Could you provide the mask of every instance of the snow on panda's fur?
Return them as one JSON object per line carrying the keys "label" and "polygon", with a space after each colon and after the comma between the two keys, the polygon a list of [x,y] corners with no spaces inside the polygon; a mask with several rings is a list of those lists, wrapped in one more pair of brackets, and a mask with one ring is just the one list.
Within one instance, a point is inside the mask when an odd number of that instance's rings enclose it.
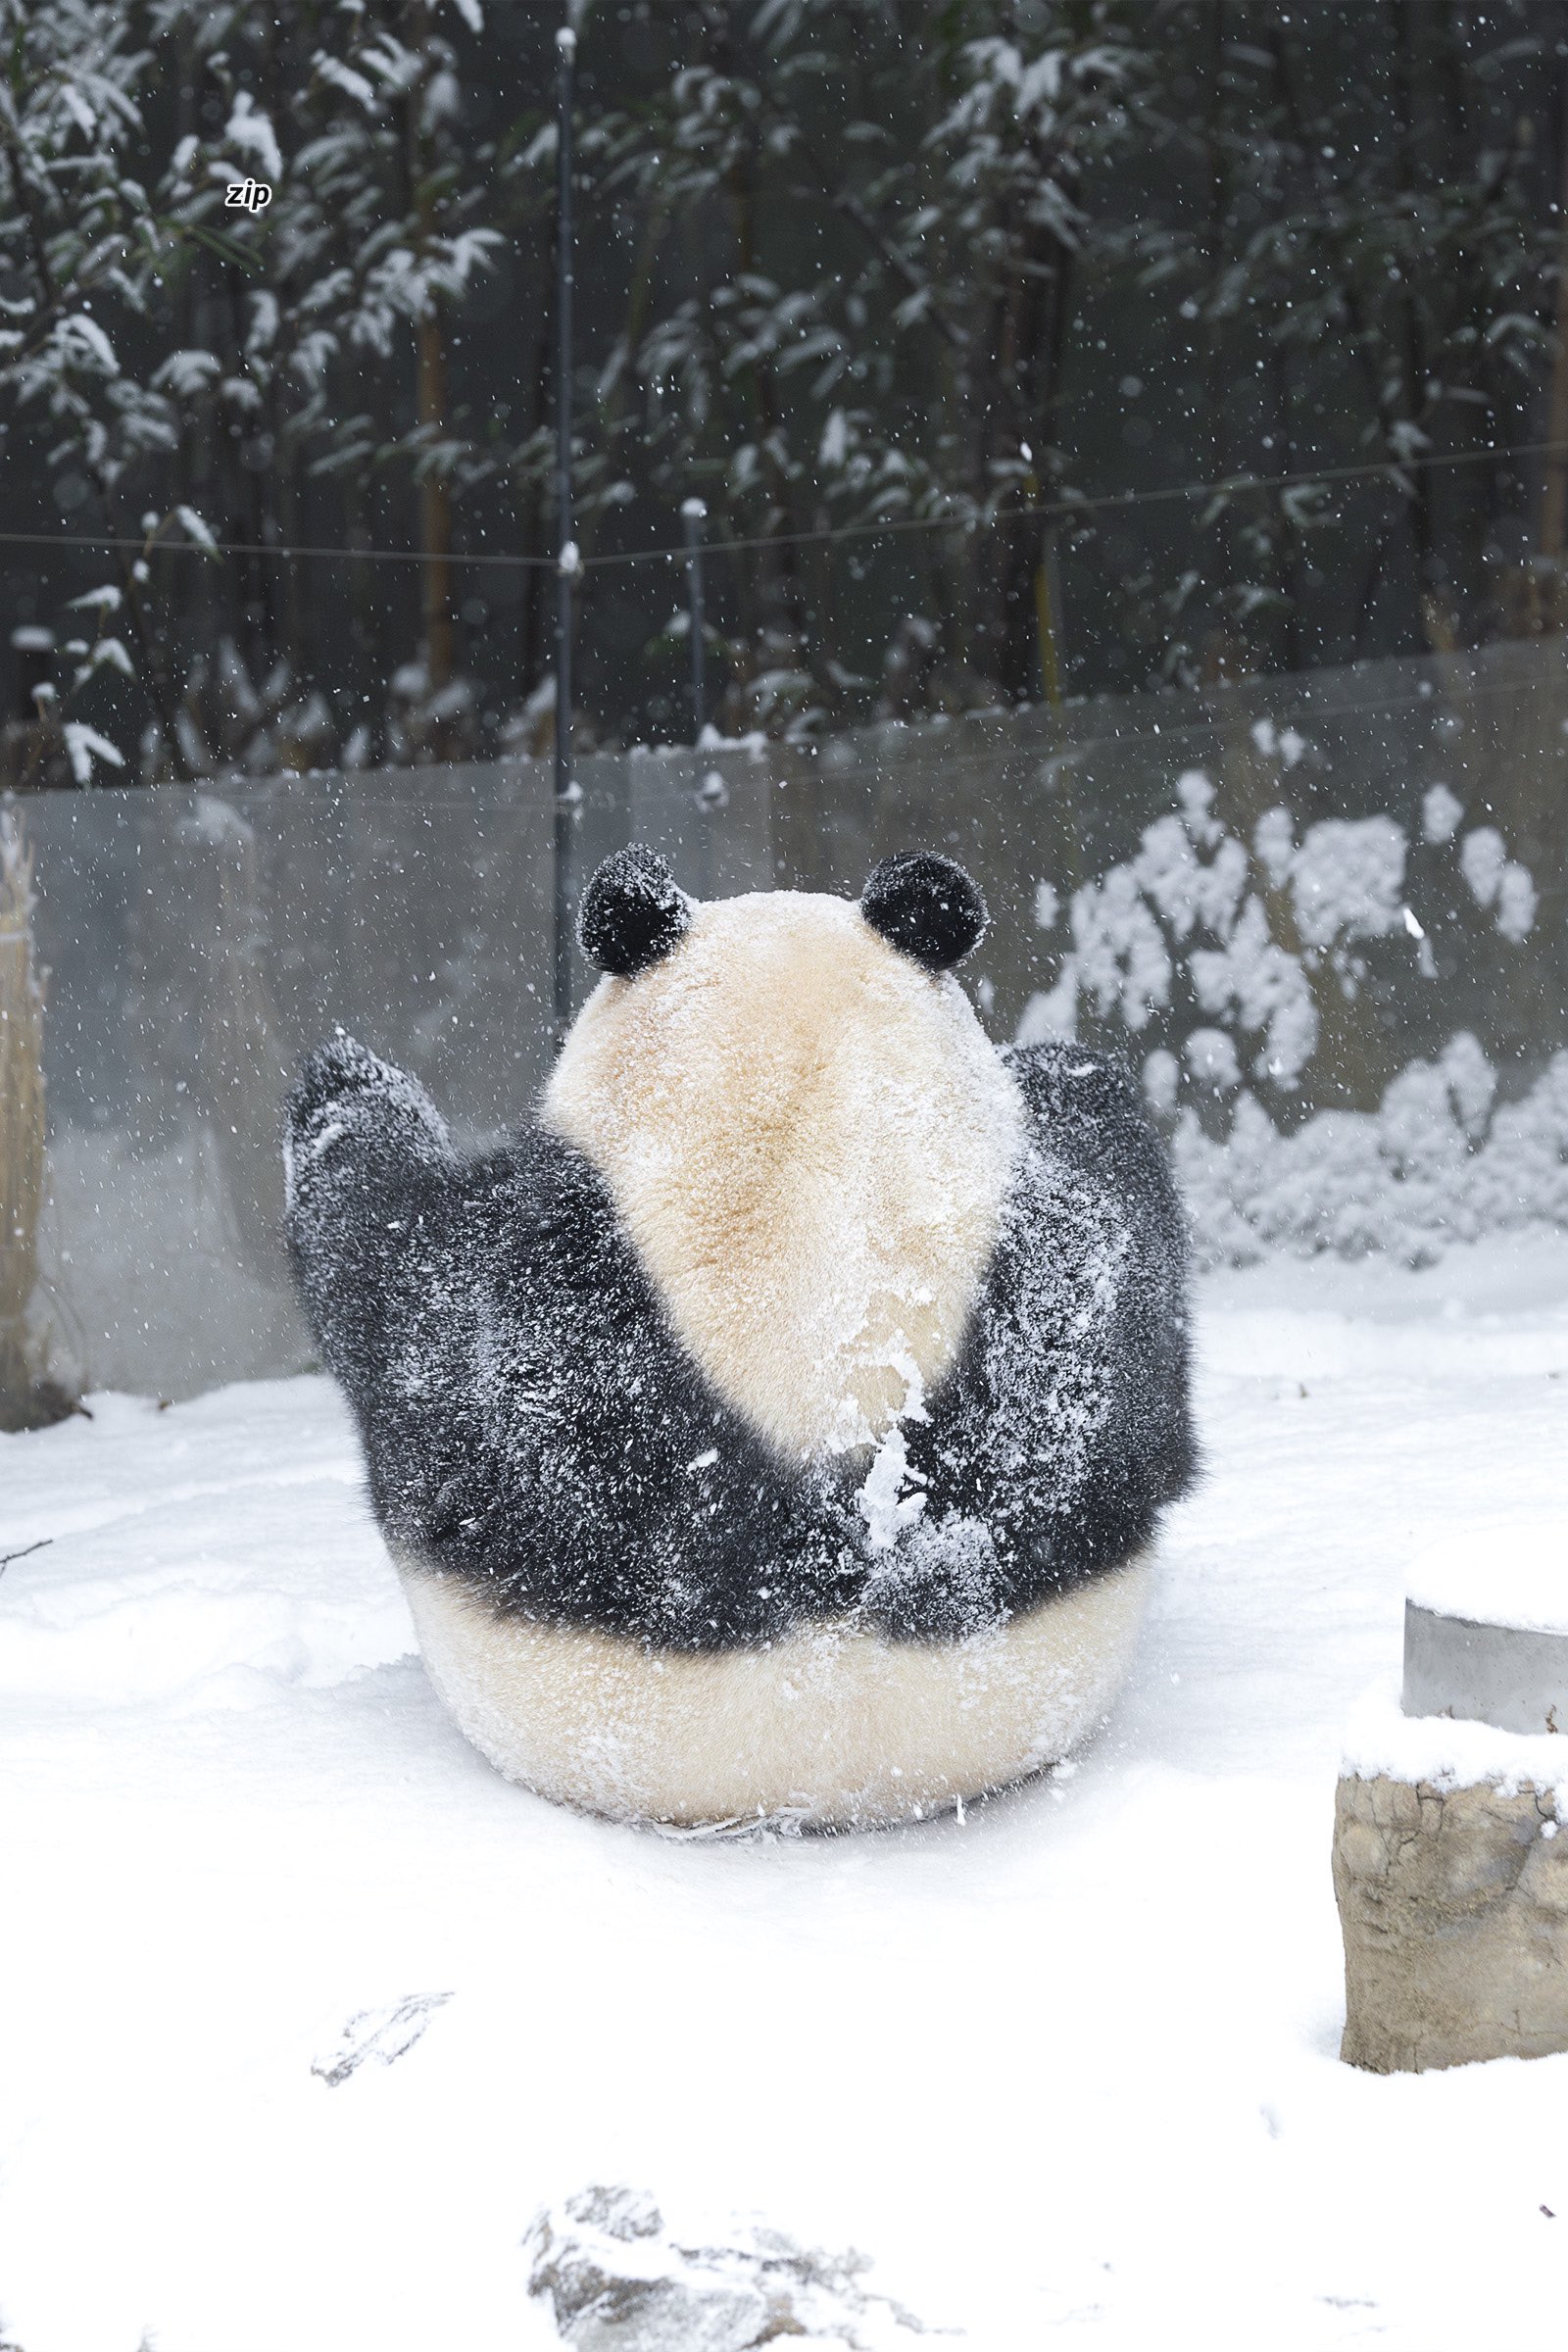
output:
{"label": "snow on panda's fur", "polygon": [[947,859],[886,859],[858,903],[783,891],[695,906],[648,852],[612,858],[584,893],[582,941],[607,975],[576,1018],[533,1120],[501,1152],[463,1160],[420,1086],[345,1038],[312,1055],[289,1105],[289,1238],[305,1310],[360,1422],[374,1507],[403,1576],[431,1678],[468,1737],[507,1775],[546,1794],[619,1817],[692,1823],[784,1814],[828,1825],[885,1822],[1000,1786],[1060,1755],[1102,1719],[1136,1634],[1158,1513],[1191,1479],[1183,1226],[1165,1159],[1132,1085],[1110,1062],[1077,1046],[993,1049],[952,972],[984,923],[978,890]]}

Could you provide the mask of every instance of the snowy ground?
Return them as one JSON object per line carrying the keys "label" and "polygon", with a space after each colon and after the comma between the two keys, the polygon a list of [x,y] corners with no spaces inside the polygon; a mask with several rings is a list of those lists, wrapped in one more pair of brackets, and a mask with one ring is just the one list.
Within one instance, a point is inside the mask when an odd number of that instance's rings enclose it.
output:
{"label": "snowy ground", "polygon": [[[1518,2352],[1559,2337],[1568,2248],[1568,2057],[1377,2080],[1338,2064],[1342,1981],[1328,1848],[1341,1732],[1359,1693],[1396,1664],[1403,1559],[1465,1522],[1558,1508],[1568,1452],[1568,1236],[1458,1251],[1434,1272],[1301,1263],[1209,1279],[1200,1321],[1208,1483],[1171,1523],[1165,1590],[1114,1727],[1075,1772],[945,1822],[866,1838],[681,1844],[566,1816],[501,1783],[445,1721],[411,1651],[406,1612],[365,1510],[345,1418],[319,1380],[238,1386],[177,1407],[100,1396],[93,1420],[0,1443],[0,1555],[50,1540],[0,1577],[0,2331],[30,2352],[509,2352],[554,2339],[525,2293],[520,2237],[537,2205],[597,2178],[647,2185],[683,2229],[749,2208],[814,2243],[858,2242],[879,2258],[872,2281],[987,2352],[1084,2342],[1099,2352],[1349,2345]],[[324,2080],[351,2017],[444,1992],[405,2055]]]}

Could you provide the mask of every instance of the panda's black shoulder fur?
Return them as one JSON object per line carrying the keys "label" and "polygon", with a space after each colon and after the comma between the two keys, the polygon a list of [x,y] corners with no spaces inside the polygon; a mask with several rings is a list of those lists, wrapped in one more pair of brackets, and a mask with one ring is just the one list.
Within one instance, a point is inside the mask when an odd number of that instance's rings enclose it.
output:
{"label": "panda's black shoulder fur", "polygon": [[927,1494],[921,1521],[890,1550],[872,1551],[856,1494],[861,1478],[786,1462],[714,1394],[678,1343],[600,1178],[581,1153],[536,1125],[487,1156],[462,1158],[418,1083],[343,1039],[311,1057],[288,1105],[289,1246],[305,1313],[360,1425],[374,1510],[397,1554],[424,1572],[454,1576],[503,1613],[602,1628],[679,1648],[763,1643],[804,1619],[860,1610],[898,1637],[950,1639],[1108,1570],[1138,1550],[1191,1476],[1183,1224],[1164,1155],[1130,1080],[1104,1058],[1071,1046],[1016,1050],[1008,1058],[1024,1097],[1029,1141],[961,1356],[906,1429],[912,1472]]}
{"label": "panda's black shoulder fur", "polygon": [[[1024,1099],[1027,1143],[966,1345],[909,1452],[927,1487],[926,1527],[985,1527],[983,1592],[992,1608],[1014,1611],[1122,1564],[1152,1540],[1160,1510],[1186,1493],[1199,1470],[1190,1400],[1189,1234],[1167,1155],[1135,1082],[1122,1064],[1090,1048],[1054,1041],[1004,1051]],[[941,1581],[942,1549],[915,1537],[906,1572],[886,1603],[892,1623],[914,1626],[929,1607],[917,1570],[928,1547]]]}

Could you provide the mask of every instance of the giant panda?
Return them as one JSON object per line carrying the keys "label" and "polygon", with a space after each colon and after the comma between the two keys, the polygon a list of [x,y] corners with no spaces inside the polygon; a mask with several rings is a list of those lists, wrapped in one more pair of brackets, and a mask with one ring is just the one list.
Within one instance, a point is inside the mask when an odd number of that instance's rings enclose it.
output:
{"label": "giant panda", "polygon": [[567,1034],[535,1113],[503,1149],[464,1158],[421,1086],[343,1035],[311,1056],[288,1104],[287,1237],[305,1311],[359,1424],[374,1510],[404,1584],[429,1675],[464,1733],[512,1781],[595,1814],[683,1828],[767,1821],[845,1829],[915,1818],[1008,1784],[1062,1756],[1104,1720],[1144,1609],[1159,1514],[1191,1480],[1184,1224],[1163,1151],[1126,1075],[1073,1043],[996,1050],[954,974],[986,920],[978,886],[948,858],[907,853],[879,863],[858,900],[782,890],[694,904],[659,858],[636,846],[609,858],[584,890],[578,939],[603,975]]}

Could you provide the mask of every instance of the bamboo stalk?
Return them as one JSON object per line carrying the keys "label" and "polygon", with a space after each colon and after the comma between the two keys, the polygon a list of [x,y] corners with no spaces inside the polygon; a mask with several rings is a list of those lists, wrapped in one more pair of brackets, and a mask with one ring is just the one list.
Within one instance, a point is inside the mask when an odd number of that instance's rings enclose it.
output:
{"label": "bamboo stalk", "polygon": [[[428,691],[433,696],[451,684],[456,666],[451,557],[452,535],[452,504],[449,484],[434,468],[426,473],[420,486],[421,542],[427,558],[422,566],[422,615]],[[431,436],[445,433],[448,427],[447,366],[441,319],[432,302],[417,326],[417,381],[418,422]]]}
{"label": "bamboo stalk", "polygon": [[[1538,551],[1544,564],[1555,567],[1561,564],[1568,535],[1568,461],[1562,446],[1568,439],[1568,87],[1565,83],[1559,218],[1561,222],[1556,288],[1556,301],[1545,434],[1551,448],[1546,460],[1539,526]],[[1560,600],[1553,594],[1553,606]]]}
{"label": "bamboo stalk", "polygon": [[0,810],[0,1428],[26,1416],[39,1372],[27,1320],[37,1277],[37,1240],[45,1190],[45,1104],[42,1057],[44,999],[33,943],[33,859],[17,813]]}

